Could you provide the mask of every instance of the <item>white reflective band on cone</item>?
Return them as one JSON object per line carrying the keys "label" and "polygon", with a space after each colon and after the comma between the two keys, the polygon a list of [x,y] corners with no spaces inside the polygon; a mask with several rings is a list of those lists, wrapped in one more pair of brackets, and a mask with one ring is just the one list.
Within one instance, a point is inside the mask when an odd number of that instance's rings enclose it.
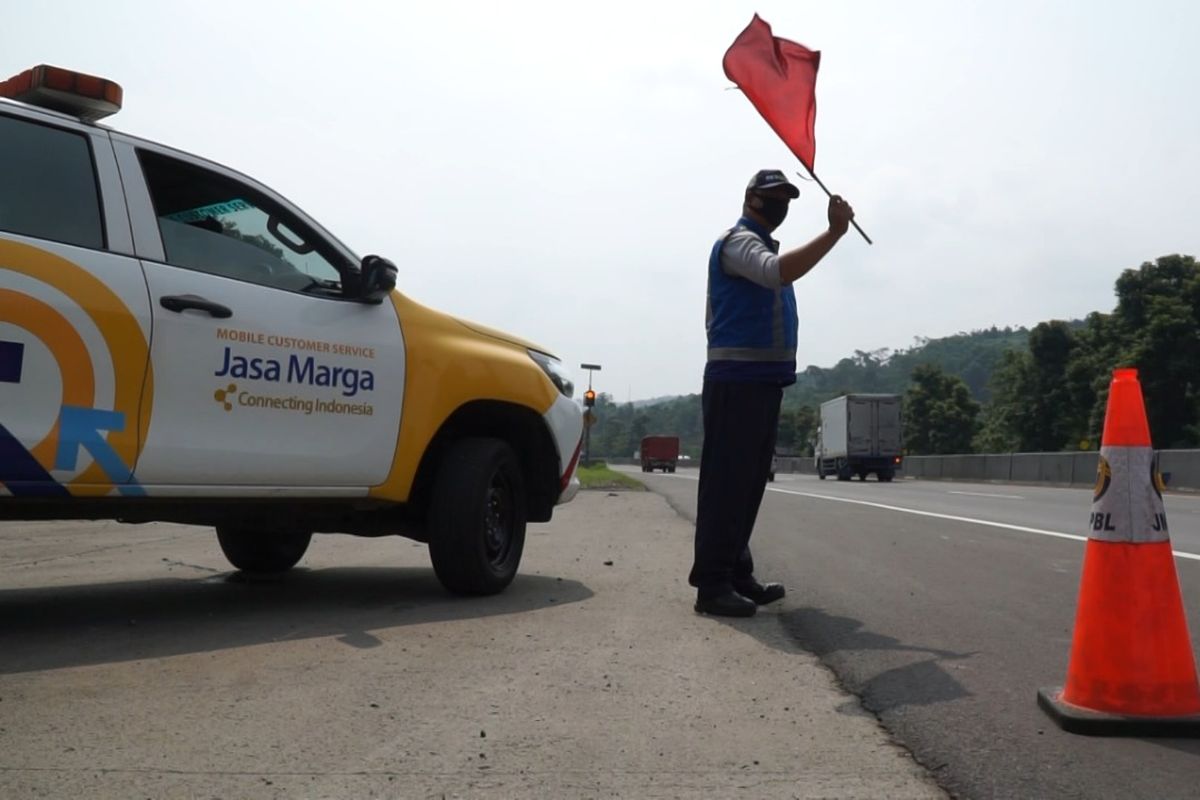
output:
{"label": "white reflective band on cone", "polygon": [[1165,542],[1169,540],[1168,526],[1161,494],[1163,486],[1153,451],[1150,447],[1104,446],[1101,450],[1088,533],[1089,538],[1103,541],[1141,543]]}

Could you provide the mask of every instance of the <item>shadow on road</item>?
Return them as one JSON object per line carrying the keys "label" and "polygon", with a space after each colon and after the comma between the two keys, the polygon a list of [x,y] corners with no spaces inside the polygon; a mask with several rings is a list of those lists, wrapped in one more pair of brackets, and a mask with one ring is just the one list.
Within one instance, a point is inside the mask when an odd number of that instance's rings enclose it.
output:
{"label": "shadow on road", "polygon": [[494,597],[466,598],[448,595],[428,568],[333,568],[316,570],[296,569],[277,579],[255,579],[238,572],[217,574],[201,580],[163,579],[31,589],[0,590],[0,675],[212,651],[291,639],[336,636],[346,646],[369,649],[382,643],[370,632],[414,624],[519,613],[585,600],[594,594],[582,582],[551,577],[519,575],[505,592]]}
{"label": "shadow on road", "polygon": [[[818,608],[799,608],[774,615],[764,613],[751,620],[719,620],[753,636],[774,648],[794,653],[797,647],[816,656],[835,673],[847,689],[860,697],[865,708],[877,714],[906,706],[944,703],[968,697],[972,694],[944,668],[943,662],[965,660],[976,653],[961,653],[902,642],[892,637],[865,630],[859,620],[831,615]],[[866,667],[868,660],[854,655],[864,651],[888,651],[898,655],[890,661],[902,659],[904,653],[914,653],[925,657],[872,673]],[[871,664],[879,664],[882,659],[869,659]]]}
{"label": "shadow on road", "polygon": [[1184,739],[1147,739],[1147,741],[1157,746],[1170,750],[1194,756],[1200,757],[1200,740]]}
{"label": "shadow on road", "polygon": [[779,616],[780,624],[792,640],[805,649],[822,658],[831,653],[848,650],[893,650],[926,653],[941,659],[954,660],[970,657],[974,653],[960,653],[903,643],[892,637],[864,630],[862,622],[853,618],[831,615],[818,608],[801,608],[787,611]]}
{"label": "shadow on road", "polygon": [[[927,647],[899,641],[895,638],[864,629],[861,620],[829,614],[819,608],[793,609],[780,615],[780,625],[789,638],[802,648],[812,653],[833,669],[847,687],[862,698],[865,707],[878,714],[900,707],[944,703],[971,696],[970,692],[944,667],[943,663],[968,659],[976,654]],[[890,651],[898,654],[913,653],[927,656],[869,675],[855,655],[863,651]]]}

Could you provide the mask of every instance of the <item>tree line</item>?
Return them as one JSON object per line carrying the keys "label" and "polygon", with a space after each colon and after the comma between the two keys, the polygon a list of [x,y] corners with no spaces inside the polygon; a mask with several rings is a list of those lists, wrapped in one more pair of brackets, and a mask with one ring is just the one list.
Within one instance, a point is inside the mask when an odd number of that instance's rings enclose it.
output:
{"label": "tree line", "polygon": [[[779,451],[809,456],[819,422],[819,403],[843,394],[861,392],[903,394],[906,450],[911,454],[1049,451],[1095,449],[1099,444],[1111,371],[1121,366],[1138,368],[1155,447],[1163,448],[1200,446],[1200,267],[1192,256],[1169,255],[1124,271],[1115,283],[1117,305],[1110,313],[1094,312],[1082,320],[1051,320],[1026,328],[993,328],[937,339],[919,339],[907,350],[857,351],[831,368],[807,367],[786,391],[777,438]],[[678,435],[683,453],[698,457],[702,443],[700,396],[693,394],[648,404],[615,403],[608,394],[599,393],[591,436],[592,456],[630,457],[647,434]]]}

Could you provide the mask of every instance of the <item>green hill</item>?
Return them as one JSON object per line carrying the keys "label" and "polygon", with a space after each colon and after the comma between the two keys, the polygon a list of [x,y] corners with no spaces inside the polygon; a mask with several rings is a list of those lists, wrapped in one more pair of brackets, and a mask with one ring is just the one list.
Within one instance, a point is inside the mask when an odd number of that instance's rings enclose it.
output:
{"label": "green hill", "polygon": [[907,389],[912,370],[919,365],[927,363],[941,367],[945,372],[962,378],[977,401],[984,402],[990,400],[988,382],[1005,350],[1023,350],[1027,345],[1029,331],[1024,328],[993,328],[936,339],[918,339],[911,348],[899,350],[855,351],[854,356],[843,359],[831,368],[809,366],[797,375],[797,383],[786,391],[784,404],[786,408],[814,405],[843,394],[857,392],[903,393]]}
{"label": "green hill", "polygon": [[[861,351],[829,368],[809,366],[797,375],[797,383],[786,390],[780,432],[781,445],[786,449],[802,449],[813,428],[815,407],[825,400],[847,393],[860,392],[904,393],[914,367],[928,362],[939,366],[948,373],[962,378],[980,403],[989,400],[988,381],[1006,349],[1025,350],[1030,332],[1024,328],[994,328],[935,339],[918,339],[910,349]],[[614,403],[610,396],[601,392],[596,405],[597,421],[591,432],[591,456],[596,457],[631,457],[644,434],[672,434],[680,436],[682,452],[698,457],[702,436],[700,398],[698,394],[661,399],[653,403]]]}

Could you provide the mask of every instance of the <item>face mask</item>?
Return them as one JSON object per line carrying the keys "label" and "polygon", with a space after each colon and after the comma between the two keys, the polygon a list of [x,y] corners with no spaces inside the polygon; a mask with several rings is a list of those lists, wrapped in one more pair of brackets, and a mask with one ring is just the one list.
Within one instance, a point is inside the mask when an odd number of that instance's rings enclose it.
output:
{"label": "face mask", "polygon": [[789,203],[788,199],[760,197],[760,206],[754,210],[771,226],[776,228],[784,221],[788,213]]}

